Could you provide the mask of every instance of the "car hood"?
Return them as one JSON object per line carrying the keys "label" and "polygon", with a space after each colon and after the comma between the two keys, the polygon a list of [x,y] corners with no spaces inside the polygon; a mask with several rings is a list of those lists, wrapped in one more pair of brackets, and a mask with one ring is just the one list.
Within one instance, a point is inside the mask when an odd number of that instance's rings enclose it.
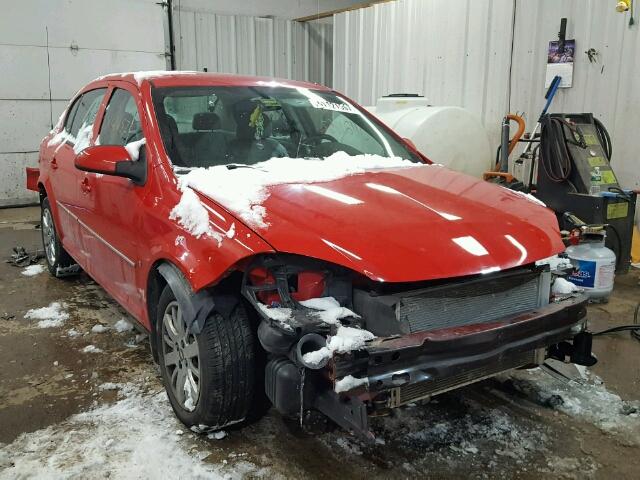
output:
{"label": "car hood", "polygon": [[268,227],[256,231],[278,251],[313,257],[345,266],[377,281],[404,282],[455,277],[497,271],[522,265],[554,255],[564,249],[555,215],[552,211],[521,194],[436,165],[371,171],[327,182],[308,184],[286,184],[269,187],[269,196],[264,202]]}

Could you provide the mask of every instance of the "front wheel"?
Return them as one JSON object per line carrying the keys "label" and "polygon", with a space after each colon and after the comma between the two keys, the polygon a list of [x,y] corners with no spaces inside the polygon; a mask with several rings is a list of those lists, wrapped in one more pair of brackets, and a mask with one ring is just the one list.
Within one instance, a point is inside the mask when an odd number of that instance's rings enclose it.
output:
{"label": "front wheel", "polygon": [[49,200],[46,196],[42,201],[41,210],[41,230],[43,245],[47,267],[52,276],[59,277],[71,271],[76,264],[72,257],[66,251],[63,247],[59,239],[53,218]]}
{"label": "front wheel", "polygon": [[169,286],[165,286],[160,298],[156,328],[159,359],[164,385],[176,416],[188,427],[197,426],[201,429],[213,430],[241,422],[251,417],[256,391],[256,355],[257,341],[243,305],[239,303],[227,319],[214,311],[206,321],[201,333],[196,335],[189,331],[180,306]]}

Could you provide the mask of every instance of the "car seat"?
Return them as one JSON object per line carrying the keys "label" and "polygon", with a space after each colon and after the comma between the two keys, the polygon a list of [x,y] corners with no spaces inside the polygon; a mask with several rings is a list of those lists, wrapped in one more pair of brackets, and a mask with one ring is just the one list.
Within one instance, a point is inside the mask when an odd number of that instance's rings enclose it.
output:
{"label": "car seat", "polygon": [[287,150],[277,141],[266,136],[269,131],[270,119],[262,113],[263,127],[262,137],[256,139],[256,128],[250,125],[250,118],[257,105],[254,101],[248,100],[237,102],[234,108],[234,117],[236,124],[236,137],[229,142],[229,158],[234,162],[248,164],[253,164],[267,160],[276,157],[283,157],[287,156]]}

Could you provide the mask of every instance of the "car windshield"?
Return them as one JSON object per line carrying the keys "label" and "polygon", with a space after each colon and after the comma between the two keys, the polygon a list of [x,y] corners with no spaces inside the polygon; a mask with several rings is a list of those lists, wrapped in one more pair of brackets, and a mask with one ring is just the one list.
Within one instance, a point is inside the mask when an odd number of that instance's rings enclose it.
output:
{"label": "car windshield", "polygon": [[345,152],[350,155],[371,154],[387,157],[396,156],[416,162],[422,161],[374,119],[366,115],[345,99],[331,92],[297,87],[265,86],[261,87],[187,87],[153,88],[153,101],[165,148],[174,166],[190,168],[224,165],[251,165],[276,157],[305,158],[325,158],[337,152]]}

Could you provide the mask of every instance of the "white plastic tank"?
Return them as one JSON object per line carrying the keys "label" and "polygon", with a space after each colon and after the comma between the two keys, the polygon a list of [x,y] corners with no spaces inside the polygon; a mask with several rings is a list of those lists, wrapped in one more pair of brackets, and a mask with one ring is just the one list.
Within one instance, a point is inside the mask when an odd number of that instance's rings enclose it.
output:
{"label": "white plastic tank", "polygon": [[604,245],[604,236],[600,239],[591,239],[585,242],[577,245],[570,246],[565,250],[569,258],[576,271],[570,276],[567,279],[578,286],[584,288],[587,295],[590,299],[597,301],[606,301],[613,290],[615,274],[616,260],[615,253]]}
{"label": "white plastic tank", "polygon": [[418,150],[434,162],[442,164],[452,169],[480,178],[484,172],[493,168],[494,158],[487,133],[480,121],[474,114],[460,107],[442,106],[430,106],[426,98],[415,96],[388,96],[379,98],[375,107],[365,107],[372,113],[401,136],[412,141]]}

